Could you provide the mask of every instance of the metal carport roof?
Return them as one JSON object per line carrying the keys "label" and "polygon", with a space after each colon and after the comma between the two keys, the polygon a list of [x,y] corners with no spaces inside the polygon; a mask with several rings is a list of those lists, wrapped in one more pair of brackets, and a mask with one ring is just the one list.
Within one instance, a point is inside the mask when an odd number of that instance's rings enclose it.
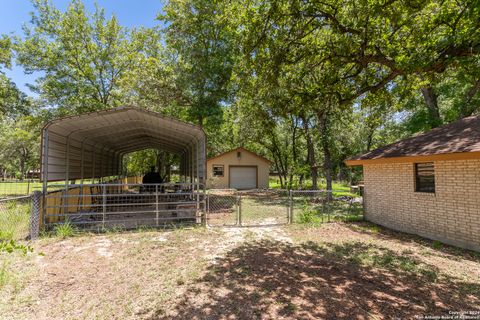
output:
{"label": "metal carport roof", "polygon": [[121,162],[123,155],[131,152],[149,148],[160,149],[180,155],[181,160],[180,169],[183,176],[193,182],[204,184],[206,167],[206,139],[204,131],[201,127],[180,121],[148,110],[130,106],[125,106],[81,115],[57,119],[46,124],[42,130],[41,176],[43,181],[52,181],[97,178],[122,174]]}

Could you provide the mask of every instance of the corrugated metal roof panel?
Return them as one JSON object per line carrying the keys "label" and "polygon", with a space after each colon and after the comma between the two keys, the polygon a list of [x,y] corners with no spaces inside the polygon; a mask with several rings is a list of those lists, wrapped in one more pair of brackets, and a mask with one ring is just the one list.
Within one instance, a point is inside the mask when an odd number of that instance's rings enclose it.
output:
{"label": "corrugated metal roof panel", "polygon": [[[42,177],[50,181],[67,180],[87,178],[96,178],[109,175],[118,175],[120,168],[119,163],[122,156],[127,153],[148,148],[155,148],[182,155],[182,162],[188,163],[190,167],[189,172],[195,172],[203,183],[205,175],[205,160],[206,156],[205,143],[205,133],[200,127],[164,116],[158,113],[130,106],[126,106],[117,108],[54,120],[46,124],[42,132]],[[70,170],[74,161],[78,168],[78,158],[83,158],[84,174],[91,172],[93,176],[78,176],[78,170]],[[53,168],[48,164],[55,163],[55,171],[52,172],[46,168]],[[196,161],[198,168],[192,169]],[[109,165],[105,169],[105,163]]]}

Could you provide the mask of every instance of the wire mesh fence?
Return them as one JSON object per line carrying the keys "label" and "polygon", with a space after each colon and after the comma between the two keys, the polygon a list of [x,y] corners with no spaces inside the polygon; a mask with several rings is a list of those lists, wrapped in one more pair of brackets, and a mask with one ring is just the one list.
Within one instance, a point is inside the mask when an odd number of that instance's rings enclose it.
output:
{"label": "wire mesh fence", "polygon": [[5,199],[0,199],[0,241],[21,240],[28,238],[30,233],[31,196],[24,196],[22,197],[17,197]]}
{"label": "wire mesh fence", "polygon": [[289,222],[289,190],[273,189],[266,189],[264,190],[256,190],[240,191],[238,192],[240,199],[240,216],[242,225],[264,225],[285,224]]}
{"label": "wire mesh fence", "polygon": [[275,189],[239,191],[234,189],[210,190],[206,194],[187,184],[167,184],[148,186],[137,184],[92,184],[82,185],[77,188],[53,186],[45,195],[38,191],[28,196],[14,197],[0,200],[0,240],[19,240],[38,235],[39,225],[43,228],[52,228],[59,224],[70,223],[82,228],[136,228],[144,226],[156,227],[170,224],[187,223],[199,224],[204,222],[202,213],[206,212],[207,224],[211,226],[250,226],[273,225],[292,223],[307,223],[343,221],[357,221],[363,219],[363,202],[360,196],[351,195],[341,191],[309,190],[283,190]]}
{"label": "wire mesh fence", "polygon": [[291,215],[293,222],[303,223],[316,222],[351,221],[357,221],[363,219],[363,198],[350,195],[344,195],[343,191],[309,190],[292,190],[290,195],[291,197]]}
{"label": "wire mesh fence", "polygon": [[225,226],[232,225],[241,226],[274,225],[290,223],[306,223],[342,221],[357,221],[363,219],[363,202],[360,196],[349,194],[341,190],[336,191],[316,190],[288,190],[274,189],[238,191],[233,189],[225,190],[209,190],[207,197],[207,221],[210,226]]}
{"label": "wire mesh fence", "polygon": [[40,191],[42,188],[42,183],[38,180],[32,179],[16,180],[11,179],[7,180],[0,180],[0,199],[5,199],[15,197],[26,196],[30,194],[35,191]]}
{"label": "wire mesh fence", "polygon": [[156,227],[174,224],[192,224],[201,222],[201,213],[204,212],[205,200],[204,194],[196,189],[196,185],[183,183],[145,184],[105,183],[103,184],[91,184],[67,185],[60,188],[56,186],[45,195],[44,212],[44,224],[46,228],[53,228],[57,225],[68,223],[83,229],[93,229],[98,230],[106,228],[117,228],[128,229],[142,227]]}
{"label": "wire mesh fence", "polygon": [[207,196],[207,223],[211,226],[231,226],[239,224],[238,205],[239,201],[237,191],[234,189],[213,189],[208,191]]}

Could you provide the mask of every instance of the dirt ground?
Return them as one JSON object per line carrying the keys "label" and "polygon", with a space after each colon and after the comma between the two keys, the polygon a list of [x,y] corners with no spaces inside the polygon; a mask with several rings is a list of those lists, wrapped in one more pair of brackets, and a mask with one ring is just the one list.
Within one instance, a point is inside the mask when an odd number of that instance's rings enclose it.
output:
{"label": "dirt ground", "polygon": [[409,319],[421,315],[439,315],[454,311],[480,311],[480,254],[445,246],[416,237],[390,231],[365,223],[331,223],[318,226],[295,225],[271,227],[231,228],[195,228],[164,231],[143,231],[102,234],[86,234],[67,239],[48,238],[35,242],[33,254],[0,254],[0,318],[9,319],[303,319]]}

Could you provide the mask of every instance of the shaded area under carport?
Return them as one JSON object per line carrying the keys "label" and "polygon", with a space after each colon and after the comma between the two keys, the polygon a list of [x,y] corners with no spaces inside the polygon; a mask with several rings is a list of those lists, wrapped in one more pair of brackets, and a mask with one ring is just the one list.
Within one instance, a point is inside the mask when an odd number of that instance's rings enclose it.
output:
{"label": "shaded area under carport", "polygon": [[[180,210],[195,211],[195,216],[201,207],[199,193],[204,190],[206,171],[206,137],[201,127],[164,116],[158,113],[131,106],[117,108],[54,120],[46,124],[42,130],[41,176],[43,183],[43,220],[45,224],[65,222],[67,218],[84,222],[86,218],[94,216],[93,223],[101,220],[103,227],[108,217],[126,218],[127,213],[130,218],[155,219],[155,224],[159,224],[159,219],[175,220],[176,216],[170,217],[169,213]],[[137,181],[126,180],[122,168],[122,159],[126,154],[145,149],[158,149],[177,155],[179,159],[179,181],[174,183],[152,185],[147,188]],[[174,195],[180,200],[171,200]],[[189,208],[177,209],[183,205]],[[59,181],[65,182],[59,186]],[[56,182],[55,186],[50,182]]]}

